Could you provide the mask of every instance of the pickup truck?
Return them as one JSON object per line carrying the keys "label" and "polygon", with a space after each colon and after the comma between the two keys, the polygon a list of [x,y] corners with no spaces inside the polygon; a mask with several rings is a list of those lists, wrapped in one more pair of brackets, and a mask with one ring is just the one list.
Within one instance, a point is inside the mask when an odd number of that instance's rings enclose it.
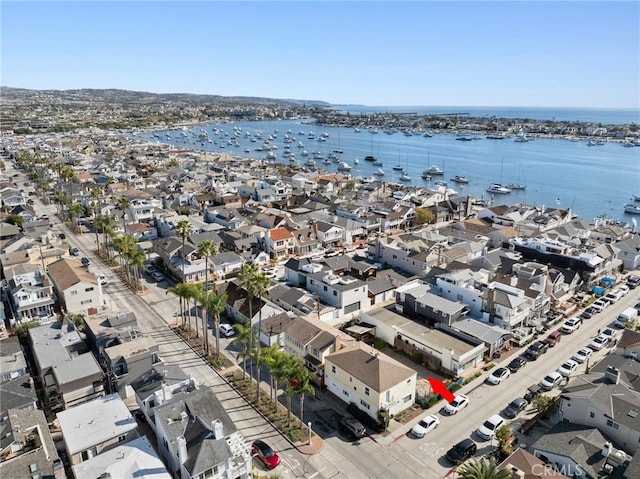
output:
{"label": "pickup truck", "polygon": [[540,341],[536,341],[528,347],[524,354],[527,359],[532,360],[536,360],[540,355],[545,353],[548,349],[549,345],[547,343]]}
{"label": "pickup truck", "polygon": [[549,347],[553,347],[561,341],[562,335],[560,331],[557,330],[552,332],[545,338],[543,342],[548,344]]}

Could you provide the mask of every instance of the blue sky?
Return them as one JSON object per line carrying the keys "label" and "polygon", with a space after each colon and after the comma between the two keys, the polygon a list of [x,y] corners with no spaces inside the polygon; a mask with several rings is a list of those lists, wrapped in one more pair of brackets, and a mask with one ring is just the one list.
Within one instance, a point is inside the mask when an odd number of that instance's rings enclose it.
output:
{"label": "blue sky", "polygon": [[116,88],[157,92],[179,92],[322,100],[336,104],[389,105],[540,106],[610,108],[640,108],[640,2],[519,2],[458,2],[308,1],[286,2],[265,1],[135,2],[37,2],[4,0],[1,4],[1,85],[37,89]]}

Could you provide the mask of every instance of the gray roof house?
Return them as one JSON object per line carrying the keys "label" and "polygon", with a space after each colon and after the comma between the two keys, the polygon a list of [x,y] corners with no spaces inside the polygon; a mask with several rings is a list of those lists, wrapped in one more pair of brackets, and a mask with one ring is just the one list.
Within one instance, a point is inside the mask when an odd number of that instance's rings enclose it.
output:
{"label": "gray roof house", "polygon": [[68,408],[104,396],[103,373],[97,361],[88,349],[78,333],[73,322],[66,318],[62,321],[30,329],[29,334],[29,342],[34,360],[35,369],[34,374],[37,385],[45,388],[46,403],[42,405],[55,411]]}
{"label": "gray roof house", "polygon": [[114,393],[57,413],[57,419],[63,436],[65,448],[71,465],[78,464],[115,447],[120,443],[138,437],[137,424],[124,402],[117,393]]}
{"label": "gray roof house", "polygon": [[48,423],[42,410],[32,409],[9,409],[6,415],[2,414],[2,436],[1,443],[3,454],[0,464],[0,477],[7,478],[44,478],[65,479],[66,475],[63,464],[59,457],[49,430]]}
{"label": "gray roof house", "polygon": [[216,396],[210,388],[204,388],[186,395],[180,395],[156,408],[155,425],[159,451],[171,473],[185,479],[204,477],[219,477],[224,478],[251,477],[253,464],[249,447],[238,433],[234,423]]}

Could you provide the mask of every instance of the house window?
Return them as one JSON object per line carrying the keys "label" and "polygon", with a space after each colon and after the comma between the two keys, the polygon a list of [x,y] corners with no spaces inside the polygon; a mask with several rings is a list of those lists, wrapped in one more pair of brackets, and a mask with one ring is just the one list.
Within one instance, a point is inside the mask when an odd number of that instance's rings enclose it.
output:
{"label": "house window", "polygon": [[124,442],[127,438],[127,436],[125,435],[120,435],[118,438],[118,442]]}
{"label": "house window", "polygon": [[612,427],[614,429],[618,430],[620,425],[610,420],[607,420],[607,426]]}
{"label": "house window", "polygon": [[325,292],[329,289],[327,287],[326,284],[323,288]]}
{"label": "house window", "polygon": [[337,298],[337,291],[334,290],[333,292],[333,296],[336,296]]}
{"label": "house window", "polygon": [[370,391],[369,387],[365,387],[364,389],[365,395],[369,396],[370,395]]}
{"label": "house window", "polygon": [[89,292],[94,290],[94,287],[89,287],[85,289],[85,292]]}
{"label": "house window", "polygon": [[349,394],[349,392],[347,390],[343,389],[343,395],[348,396]]}
{"label": "house window", "polygon": [[595,418],[595,414],[594,412],[590,412],[590,418]]}
{"label": "house window", "polygon": [[73,290],[75,291],[71,291],[70,295],[73,296],[77,295],[78,293],[78,291],[77,291]]}
{"label": "house window", "polygon": [[79,303],[82,305],[88,304],[92,303],[92,299],[85,299],[87,300],[83,300]]}
{"label": "house window", "polygon": [[335,374],[336,372],[336,367],[333,365],[332,364],[331,369],[332,373]]}
{"label": "house window", "polygon": [[360,403],[360,404],[368,410],[370,409],[370,405],[363,400],[361,398]]}

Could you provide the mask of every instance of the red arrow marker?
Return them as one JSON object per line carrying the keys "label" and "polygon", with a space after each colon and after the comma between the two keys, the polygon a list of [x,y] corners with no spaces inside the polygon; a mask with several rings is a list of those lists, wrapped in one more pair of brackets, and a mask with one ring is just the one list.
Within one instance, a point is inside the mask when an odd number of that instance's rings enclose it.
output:
{"label": "red arrow marker", "polygon": [[434,393],[441,396],[443,398],[449,403],[453,401],[455,397],[446,387],[446,386],[443,382],[433,378],[429,377],[427,379]]}

